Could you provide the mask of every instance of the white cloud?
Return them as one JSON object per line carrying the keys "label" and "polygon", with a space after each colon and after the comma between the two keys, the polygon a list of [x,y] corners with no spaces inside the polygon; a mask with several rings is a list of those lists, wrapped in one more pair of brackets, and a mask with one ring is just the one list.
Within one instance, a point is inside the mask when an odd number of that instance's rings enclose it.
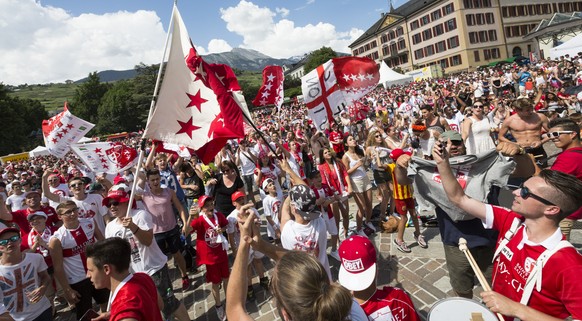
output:
{"label": "white cloud", "polygon": [[276,13],[265,7],[260,7],[250,2],[242,0],[236,7],[220,8],[221,17],[227,24],[227,29],[243,37],[243,43],[241,47],[257,50],[263,53],[276,58],[286,58],[296,55],[300,55],[324,46],[329,46],[337,51],[349,53],[348,45],[360,36],[365,31],[358,29],[340,32],[336,30],[335,26],[329,23],[320,22],[314,25],[296,26],[294,22],[288,19],[274,20]]}
{"label": "white cloud", "polygon": [[274,10],[284,18],[288,16],[290,12],[290,10],[286,8],[280,8],[278,7]]}
{"label": "white cloud", "polygon": [[166,34],[159,18],[155,12],[142,10],[135,12],[122,11],[100,15],[90,14],[82,14],[76,17],[72,16],[62,9],[42,5],[34,0],[4,0],[0,5],[0,33],[2,37],[0,44],[0,82],[10,84],[59,82],[69,79],[76,80],[87,76],[88,72],[110,69],[129,69],[141,61],[147,64],[159,63]]}
{"label": "white cloud", "polygon": [[228,52],[232,50],[232,48],[225,40],[221,39],[213,39],[209,41],[208,48],[208,53],[217,53]]}

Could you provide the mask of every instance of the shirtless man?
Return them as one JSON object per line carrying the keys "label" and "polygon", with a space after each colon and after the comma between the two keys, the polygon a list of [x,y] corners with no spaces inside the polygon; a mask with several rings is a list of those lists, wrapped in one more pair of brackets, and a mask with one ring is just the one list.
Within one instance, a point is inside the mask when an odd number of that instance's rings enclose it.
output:
{"label": "shirtless man", "polygon": [[520,145],[528,153],[533,155],[536,160],[536,164],[542,168],[547,167],[547,155],[542,145],[548,140],[547,138],[541,139],[541,130],[549,131],[548,120],[545,115],[533,112],[533,103],[528,99],[518,99],[513,103],[513,107],[516,113],[507,118],[503,123],[500,129],[498,138],[500,142],[511,142],[505,136],[509,130],[511,134],[515,139],[516,143]]}

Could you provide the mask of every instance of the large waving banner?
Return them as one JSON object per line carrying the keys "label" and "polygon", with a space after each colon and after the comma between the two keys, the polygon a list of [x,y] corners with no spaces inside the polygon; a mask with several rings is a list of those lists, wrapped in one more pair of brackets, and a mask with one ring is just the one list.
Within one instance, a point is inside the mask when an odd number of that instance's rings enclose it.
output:
{"label": "large waving banner", "polygon": [[65,104],[64,111],[54,116],[47,120],[43,120],[42,127],[43,136],[45,144],[49,153],[60,158],[64,157],[70,150],[70,145],[77,143],[80,139],[84,137],[86,133],[90,131],[95,125],[77,117],[71,114],[66,103]]}
{"label": "large waving banner", "polygon": [[104,172],[110,174],[117,174],[133,166],[136,162],[138,154],[136,150],[118,142],[96,142],[98,143],[79,144],[75,144],[71,146],[74,153],[94,172]]}

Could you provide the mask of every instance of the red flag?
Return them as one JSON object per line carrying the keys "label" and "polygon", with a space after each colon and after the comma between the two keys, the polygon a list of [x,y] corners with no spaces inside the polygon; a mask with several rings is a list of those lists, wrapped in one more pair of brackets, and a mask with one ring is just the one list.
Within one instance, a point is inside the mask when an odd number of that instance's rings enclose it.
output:
{"label": "red flag", "polygon": [[236,78],[230,67],[223,65],[209,65],[198,55],[190,40],[179,12],[174,5],[172,38],[169,57],[164,77],[153,114],[144,131],[144,137],[193,148],[205,163],[212,161],[217,152],[222,148],[228,139],[244,137],[243,112],[248,113]]}
{"label": "red flag", "polygon": [[350,117],[352,121],[360,121],[366,119],[370,110],[368,106],[356,100],[353,104],[348,107],[348,112]]}
{"label": "red flag", "polygon": [[318,129],[323,130],[329,128],[329,123],[344,110],[346,106],[351,104],[356,100],[362,97],[370,91],[375,88],[379,80],[379,72],[375,62],[367,58],[351,57],[342,57],[340,58],[334,58],[321,65],[301,78],[302,82],[302,91],[305,103],[308,109],[309,115]]}
{"label": "red flag", "polygon": [[282,67],[273,65],[269,66],[266,66],[263,71],[263,83],[256,97],[253,101],[253,105],[258,106],[274,105],[280,108],[283,102],[284,93],[283,90],[284,76]]}
{"label": "red flag", "polygon": [[133,148],[131,148],[119,142],[95,142],[97,143],[79,144],[75,144],[71,146],[72,149],[91,170],[95,172],[103,172],[111,174],[116,174],[124,171],[124,170],[133,166],[137,160],[138,152]]}

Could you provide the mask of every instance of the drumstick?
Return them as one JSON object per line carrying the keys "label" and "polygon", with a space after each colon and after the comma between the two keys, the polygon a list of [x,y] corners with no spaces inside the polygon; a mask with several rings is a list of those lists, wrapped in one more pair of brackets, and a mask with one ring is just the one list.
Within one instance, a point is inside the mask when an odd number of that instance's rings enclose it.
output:
{"label": "drumstick", "polygon": [[[488,283],[479,267],[473,257],[467,246],[467,241],[461,237],[458,242],[459,244],[459,249],[464,253],[480,283],[484,291],[491,291],[491,288]],[[499,313],[496,313],[497,317],[502,321],[504,320],[503,316]]]}

